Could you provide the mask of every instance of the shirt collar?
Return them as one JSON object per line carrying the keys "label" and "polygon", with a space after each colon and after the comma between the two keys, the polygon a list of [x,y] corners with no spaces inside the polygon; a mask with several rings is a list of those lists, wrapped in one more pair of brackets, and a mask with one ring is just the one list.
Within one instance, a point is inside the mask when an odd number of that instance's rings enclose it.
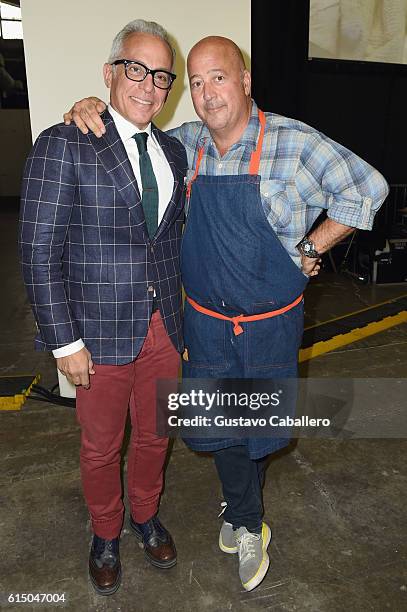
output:
{"label": "shirt collar", "polygon": [[126,119],[119,113],[109,104],[108,106],[108,110],[112,117],[120,137],[123,142],[127,141],[133,137],[135,133],[146,132],[150,137],[152,136],[151,121],[146,128],[142,130]]}
{"label": "shirt collar", "polygon": [[[252,149],[256,149],[260,125],[258,114],[258,107],[255,101],[252,99],[252,106],[250,118],[245,130],[238,142],[231,146],[231,150],[240,146],[247,146]],[[206,125],[204,123],[200,139],[200,145],[202,146],[206,142],[210,142],[214,145],[210,132]]]}
{"label": "shirt collar", "polygon": [[251,146],[254,150],[256,148],[260,127],[260,123],[258,115],[258,107],[255,101],[252,99],[252,104],[251,115],[246,129],[241,138],[240,144]]}

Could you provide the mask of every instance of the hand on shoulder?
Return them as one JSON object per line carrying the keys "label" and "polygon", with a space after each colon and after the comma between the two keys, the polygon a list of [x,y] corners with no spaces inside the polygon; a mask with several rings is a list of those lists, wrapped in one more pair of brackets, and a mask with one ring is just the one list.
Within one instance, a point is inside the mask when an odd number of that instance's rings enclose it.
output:
{"label": "hand on shoulder", "polygon": [[78,128],[83,134],[87,134],[91,130],[97,137],[101,137],[105,132],[106,130],[100,115],[106,109],[106,105],[103,101],[96,97],[88,97],[76,102],[68,112],[63,115],[64,124],[69,125],[73,121]]}

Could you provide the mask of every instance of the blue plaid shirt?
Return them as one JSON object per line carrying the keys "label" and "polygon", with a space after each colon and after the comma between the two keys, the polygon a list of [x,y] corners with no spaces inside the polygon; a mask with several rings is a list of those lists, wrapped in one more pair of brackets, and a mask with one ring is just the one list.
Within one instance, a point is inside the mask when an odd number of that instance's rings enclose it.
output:
{"label": "blue plaid shirt", "polygon": [[[323,209],[327,211],[328,217],[340,223],[351,227],[368,230],[372,228],[374,216],[388,193],[388,185],[380,173],[352,152],[304,123],[272,113],[266,113],[266,124],[259,172],[261,176],[260,190],[262,203],[267,220],[296,264],[300,266],[300,257],[295,246],[308,232]],[[187,175],[188,181],[193,176],[198,150],[204,144],[204,153],[198,174],[216,176],[248,173],[251,154],[255,148],[260,129],[257,104],[253,101],[251,116],[247,127],[240,141],[232,146],[221,158],[208,129],[201,121],[189,122],[167,132],[182,142],[186,150],[189,170]]]}

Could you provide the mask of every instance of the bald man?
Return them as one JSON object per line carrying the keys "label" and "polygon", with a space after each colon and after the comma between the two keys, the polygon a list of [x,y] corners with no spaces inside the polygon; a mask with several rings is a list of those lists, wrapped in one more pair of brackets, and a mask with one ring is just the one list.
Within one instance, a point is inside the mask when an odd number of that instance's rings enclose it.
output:
{"label": "bald man", "polygon": [[[291,378],[297,376],[297,358],[303,330],[303,293],[310,277],[319,273],[321,255],[356,228],[371,230],[374,216],[388,192],[387,183],[377,171],[344,147],[303,123],[274,114],[262,112],[251,98],[251,78],[239,49],[232,40],[212,35],[198,42],[190,51],[187,63],[192,102],[201,121],[185,123],[169,133],[179,139],[186,148],[188,160],[187,218],[181,253],[181,273],[186,295],[184,318],[185,349],[182,374],[187,378],[246,379]],[[263,519],[262,490],[266,457],[289,444],[286,437],[214,439],[187,439],[187,443],[193,450],[213,452],[226,504],[219,540],[220,549],[227,553],[238,553],[240,580],[247,591],[254,589],[265,577],[269,563],[267,551],[272,532]],[[100,136],[104,127],[97,113],[105,107],[99,99],[91,98],[76,104],[64,118],[68,122],[73,118],[78,126],[86,132],[88,127]],[[328,217],[315,229],[308,233],[323,209]]]}

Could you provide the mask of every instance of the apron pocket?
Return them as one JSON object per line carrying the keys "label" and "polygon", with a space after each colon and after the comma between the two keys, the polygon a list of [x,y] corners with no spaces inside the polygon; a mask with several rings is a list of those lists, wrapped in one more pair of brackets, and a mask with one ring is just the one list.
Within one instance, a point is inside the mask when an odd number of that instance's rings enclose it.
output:
{"label": "apron pocket", "polygon": [[188,355],[188,364],[193,367],[212,368],[220,368],[225,367],[226,363],[225,336],[225,326],[226,322],[201,313],[197,311],[185,300],[184,319],[184,342]]}
{"label": "apron pocket", "polygon": [[291,310],[275,317],[245,324],[245,331],[248,335],[248,366],[255,368],[265,368],[271,366],[283,366],[295,364],[298,358],[298,351],[301,343],[303,332],[303,303],[301,303]]}

